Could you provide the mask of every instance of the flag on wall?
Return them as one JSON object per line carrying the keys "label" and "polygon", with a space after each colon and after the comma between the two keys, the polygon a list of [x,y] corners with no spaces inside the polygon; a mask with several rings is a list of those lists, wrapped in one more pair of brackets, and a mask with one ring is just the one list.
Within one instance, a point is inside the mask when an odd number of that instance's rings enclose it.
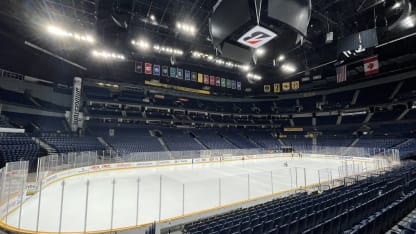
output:
{"label": "flag on wall", "polygon": [[379,73],[379,62],[378,57],[377,55],[366,59],[364,59],[364,71],[366,76],[374,75],[375,74]]}
{"label": "flag on wall", "polygon": [[290,82],[283,82],[282,85],[282,90],[285,91],[289,91],[290,89]]}
{"label": "flag on wall", "polygon": [[193,82],[197,82],[197,73],[196,72],[192,72],[191,75],[191,79]]}
{"label": "flag on wall", "polygon": [[158,76],[160,76],[160,65],[156,65],[156,63],[153,67],[153,75]]}
{"label": "flag on wall", "polygon": [[142,62],[137,62],[136,60],[135,65],[135,72],[138,73],[142,73],[143,72],[142,69]]}
{"label": "flag on wall", "polygon": [[280,91],[280,84],[279,83],[275,83],[274,86],[274,93],[279,93]]}
{"label": "flag on wall", "polygon": [[169,70],[168,66],[162,66],[162,76],[168,77],[169,75],[169,73],[168,68]]}
{"label": "flag on wall", "polygon": [[221,78],[220,77],[216,77],[216,86],[219,86],[220,88],[221,84]]}
{"label": "flag on wall", "polygon": [[204,84],[210,85],[209,84],[210,79],[209,81],[209,75],[205,74],[204,75]]}
{"label": "flag on wall", "polygon": [[183,79],[183,69],[179,68],[177,68],[177,78],[179,79]]}
{"label": "flag on wall", "polygon": [[145,63],[145,74],[147,74],[151,75],[152,73],[152,64],[150,63]]}
{"label": "flag on wall", "polygon": [[175,78],[176,78],[176,67],[170,67],[170,77]]}
{"label": "flag on wall", "polygon": [[221,78],[221,87],[227,88],[226,87],[226,79],[225,78]]}
{"label": "flag on wall", "polygon": [[341,83],[347,81],[347,66],[345,65],[341,65],[336,68],[336,73],[337,83]]}
{"label": "flag on wall", "polygon": [[199,73],[198,74],[198,80],[197,78],[198,83],[203,83],[203,74]]}
{"label": "flag on wall", "polygon": [[299,88],[299,81],[293,81],[292,80],[291,85],[292,90],[298,90]]}
{"label": "flag on wall", "polygon": [[270,85],[264,85],[264,93],[269,93],[270,91]]}
{"label": "flag on wall", "polygon": [[241,84],[241,82],[237,82],[237,90],[241,90],[242,89]]}
{"label": "flag on wall", "polygon": [[191,79],[191,75],[190,71],[186,70],[185,71],[185,80],[186,80],[190,81]]}
{"label": "flag on wall", "polygon": [[210,86],[215,86],[215,81],[216,83],[215,77],[216,76],[210,76]]}

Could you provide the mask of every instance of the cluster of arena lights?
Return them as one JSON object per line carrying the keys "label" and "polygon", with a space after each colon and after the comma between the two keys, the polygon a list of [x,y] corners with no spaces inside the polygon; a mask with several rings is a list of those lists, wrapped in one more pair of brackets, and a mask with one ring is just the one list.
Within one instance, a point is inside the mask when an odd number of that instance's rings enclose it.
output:
{"label": "cluster of arena lights", "polygon": [[227,67],[228,68],[238,68],[242,70],[242,71],[246,71],[250,70],[250,66],[248,65],[243,65],[222,59],[214,56],[215,55],[203,53],[198,51],[192,51],[192,57],[198,59],[204,59],[205,61],[213,63],[218,65]]}
{"label": "cluster of arena lights", "polygon": [[263,78],[261,76],[253,73],[248,73],[247,76],[248,79],[251,80],[255,81],[259,81]]}
{"label": "cluster of arena lights", "polygon": [[106,60],[125,60],[125,56],[121,54],[116,53],[103,50],[94,50],[90,53],[95,57],[100,58]]}
{"label": "cluster of arena lights", "polygon": [[177,30],[183,33],[190,35],[195,35],[196,31],[195,25],[194,27],[192,24],[184,22],[177,22],[176,25]]}
{"label": "cluster of arena lights", "polygon": [[180,56],[184,54],[183,50],[176,48],[164,46],[159,46],[161,45],[156,44],[152,46],[147,40],[141,39],[139,40],[132,40],[132,44],[139,49],[144,50],[148,50],[152,48],[153,48],[154,51],[158,53],[163,53],[163,54]]}
{"label": "cluster of arena lights", "polygon": [[57,26],[50,25],[46,27],[48,33],[57,37],[63,38],[67,38],[82,42],[93,44],[95,43],[95,39],[91,35],[83,33],[72,32],[68,31],[67,30]]}
{"label": "cluster of arena lights", "polygon": [[294,73],[297,69],[295,65],[291,63],[286,63],[282,64],[280,68],[282,72],[287,73],[287,74]]}

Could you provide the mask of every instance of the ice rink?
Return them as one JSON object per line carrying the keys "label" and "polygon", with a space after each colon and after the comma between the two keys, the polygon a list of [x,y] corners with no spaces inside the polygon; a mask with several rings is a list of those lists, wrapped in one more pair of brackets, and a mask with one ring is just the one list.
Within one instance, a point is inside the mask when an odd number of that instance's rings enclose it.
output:
{"label": "ice rink", "polygon": [[[341,177],[345,172],[346,160],[302,157],[302,158],[279,157],[266,159],[243,160],[224,162],[129,169],[99,172],[78,176],[74,176],[47,186],[24,202],[20,209],[16,209],[8,216],[6,221],[9,225],[23,229],[44,232],[76,232],[105,230],[129,227],[200,211],[298,187]],[[375,165],[369,162],[347,161],[347,167],[356,171],[364,171],[373,169]]]}

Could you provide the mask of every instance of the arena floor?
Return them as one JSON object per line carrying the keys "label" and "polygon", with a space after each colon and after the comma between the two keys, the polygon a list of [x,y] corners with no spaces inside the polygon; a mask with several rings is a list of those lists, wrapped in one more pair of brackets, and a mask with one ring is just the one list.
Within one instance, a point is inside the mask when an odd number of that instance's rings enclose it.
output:
{"label": "arena floor", "polygon": [[[44,232],[76,232],[105,230],[129,227],[191,213],[245,200],[302,186],[316,183],[327,179],[340,177],[345,169],[345,160],[302,157],[298,158],[277,157],[277,158],[231,161],[229,162],[157,167],[99,172],[81,176],[74,176],[66,179],[63,187],[61,182],[55,183],[43,189],[39,200],[39,192],[28,199],[21,207],[20,229]],[[349,165],[360,171],[373,169],[374,163],[354,161],[348,161]],[[7,216],[7,223],[12,226],[19,227],[19,208]],[[40,199],[40,211],[37,210]],[[88,185],[88,200],[87,197],[87,183]],[[160,197],[160,188],[162,192]]]}

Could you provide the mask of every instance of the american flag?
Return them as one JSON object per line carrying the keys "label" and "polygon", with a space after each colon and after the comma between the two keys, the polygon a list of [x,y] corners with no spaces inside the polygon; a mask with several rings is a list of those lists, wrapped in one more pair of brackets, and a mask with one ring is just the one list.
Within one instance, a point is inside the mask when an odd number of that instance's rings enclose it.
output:
{"label": "american flag", "polygon": [[340,65],[342,66],[338,66],[336,69],[337,83],[341,83],[347,81],[347,66],[345,65]]}

